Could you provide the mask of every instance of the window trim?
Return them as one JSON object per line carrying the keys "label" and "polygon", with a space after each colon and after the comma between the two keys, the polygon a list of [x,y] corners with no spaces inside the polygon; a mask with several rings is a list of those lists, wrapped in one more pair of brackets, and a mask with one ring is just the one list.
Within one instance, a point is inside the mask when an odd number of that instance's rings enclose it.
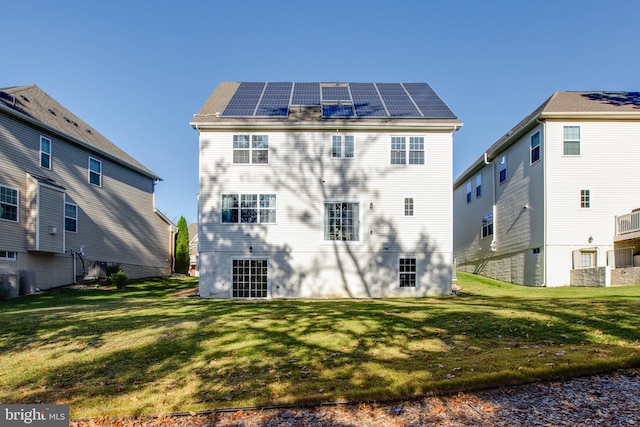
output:
{"label": "window trim", "polygon": [[[64,228],[65,232],[79,233],[78,232],[78,208],[77,204],[64,201]],[[75,209],[75,216],[74,218],[67,216],[67,205],[69,206],[73,206]],[[67,219],[71,219],[74,221],[75,225],[75,230],[71,230],[67,229]]]}
{"label": "window trim", "polygon": [[470,179],[466,184],[466,203],[469,204],[472,202],[472,183]]}
{"label": "window trim", "polygon": [[482,239],[488,238],[494,234],[494,229],[493,212],[490,212],[482,216],[481,231],[480,235]]}
{"label": "window trim", "polygon": [[[582,154],[581,145],[582,134],[580,125],[564,125],[563,128],[563,156],[572,157],[580,156]],[[577,129],[578,133],[578,139],[566,138],[566,131],[570,128]],[[567,143],[577,143],[577,153],[567,153]]]}
{"label": "window trim", "polygon": [[[403,216],[408,218],[412,218],[415,217],[415,197],[411,195],[403,197]],[[407,201],[410,201],[410,205],[408,208],[407,204]]]}
{"label": "window trim", "polygon": [[[257,133],[234,133],[232,136],[232,165],[270,165],[270,147],[269,134]],[[244,162],[236,161],[236,152],[240,152],[242,151],[246,151],[248,155],[248,161]],[[258,162],[254,161],[256,152],[266,152],[266,162]],[[254,143],[259,142],[255,139],[258,137],[262,137],[266,138],[266,148],[260,147],[254,147]],[[237,140],[240,137],[247,137],[247,147],[236,147],[236,143],[245,142]]]}
{"label": "window trim", "polygon": [[[424,135],[416,135],[410,136],[400,135],[391,136],[390,143],[390,165],[402,165],[409,166],[414,165],[418,166],[420,165],[424,166],[426,163],[426,139]],[[422,162],[415,162],[411,153],[422,153],[420,160]],[[414,144],[421,144],[421,149],[412,148]],[[398,161],[402,159],[402,163]],[[403,145],[396,145],[400,143]]]}
{"label": "window trim", "polygon": [[475,187],[476,199],[482,197],[482,174],[481,172],[476,175],[475,180]]}
{"label": "window trim", "polygon": [[[39,160],[39,164],[40,168],[51,170],[52,168],[52,141],[48,138],[40,135],[40,143]],[[44,140],[48,142],[49,149],[47,153],[43,149],[43,144]],[[47,161],[47,166],[43,165],[43,156],[48,156]]]}
{"label": "window trim", "polygon": [[507,181],[508,177],[507,172],[507,155],[505,154],[500,157],[499,164],[499,183],[501,184]]}
{"label": "window trim", "polygon": [[580,208],[583,209],[590,209],[591,207],[591,198],[590,189],[580,189]]}
{"label": "window trim", "polygon": [[[331,140],[331,149],[330,153],[332,159],[347,160],[351,160],[356,158],[355,135],[341,134],[333,134]],[[351,148],[351,155],[347,157],[347,138],[351,139],[350,140]],[[339,144],[339,152],[336,156],[336,140]]]}
{"label": "window trim", "polygon": [[[400,255],[398,257],[397,270],[398,288],[417,288],[418,282],[418,261],[417,257],[413,256],[406,256]],[[412,270],[414,271],[402,271],[402,261],[410,261],[410,260],[414,261],[412,265],[407,265],[404,267],[413,267]],[[409,276],[403,280],[403,275]],[[409,284],[403,284],[407,282],[407,280]]]}
{"label": "window trim", "polygon": [[[535,133],[531,135],[530,140],[530,165],[533,165],[541,160],[541,135],[540,131],[536,131]],[[536,137],[537,142],[534,146],[534,137]],[[534,160],[534,156],[538,157]]]}
{"label": "window trim", "polygon": [[[277,193],[222,193],[220,196],[220,224],[277,224]],[[249,210],[255,209],[256,213],[256,222],[246,221],[242,221],[242,209]],[[255,207],[251,206],[242,206],[243,196],[255,196],[256,200]],[[261,221],[262,214],[268,211],[275,211],[275,221]],[[236,196],[236,205],[234,206],[225,208],[224,201],[225,196]],[[231,211],[236,211],[237,221],[225,221],[225,210]],[[263,196],[269,196],[270,201],[272,195],[275,202],[274,206],[262,206]],[[232,212],[231,217],[234,216]]]}
{"label": "window trim", "polygon": [[[89,184],[99,187],[103,187],[103,174],[102,161],[96,158],[89,156],[88,159],[88,180]],[[91,167],[91,163],[92,161],[97,162],[100,168],[99,171],[94,171]],[[97,184],[91,181],[92,174],[94,174],[98,176],[99,183]]]}
{"label": "window trim", "polygon": [[[229,273],[230,282],[229,293],[231,299],[268,299],[271,297],[270,274],[270,257],[234,256],[230,258],[229,264],[230,268]],[[235,283],[234,266],[234,261],[248,261],[251,275],[251,261],[264,261],[266,270],[266,282],[264,291],[266,295],[262,296],[234,296],[234,291],[237,291],[234,287]],[[249,290],[250,294],[252,291],[251,287],[253,283],[251,280],[249,283]],[[254,289],[254,292],[259,291]]]}
{"label": "window trim", "polygon": [[[332,199],[323,201],[322,206],[322,242],[327,243],[338,242],[342,242],[350,244],[359,244],[362,240],[361,229],[363,213],[361,207],[361,203],[359,200],[345,199]],[[356,222],[351,228],[355,228],[355,239],[332,239],[326,237],[332,235],[327,228],[329,225],[329,218],[327,218],[327,205],[330,204],[349,204],[356,205],[358,211],[354,218]],[[343,233],[345,232],[344,228],[341,224],[339,233]]]}
{"label": "window trim", "polygon": [[17,251],[0,250],[0,260],[3,261],[8,261],[15,262],[17,259]]}
{"label": "window trim", "polygon": [[4,188],[15,192],[15,197],[16,201],[15,205],[12,203],[7,202],[3,202],[0,197],[0,203],[16,207],[16,218],[15,220],[7,218],[0,217],[0,221],[3,221],[19,223],[20,221],[20,193],[19,189],[3,185],[0,185],[0,190]]}

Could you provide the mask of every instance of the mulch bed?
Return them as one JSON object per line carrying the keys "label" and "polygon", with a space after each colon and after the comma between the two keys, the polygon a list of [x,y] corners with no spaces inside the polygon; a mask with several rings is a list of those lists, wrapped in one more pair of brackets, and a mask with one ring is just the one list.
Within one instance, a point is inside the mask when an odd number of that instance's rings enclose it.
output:
{"label": "mulch bed", "polygon": [[374,403],[347,405],[324,405],[311,407],[241,410],[219,412],[213,411],[195,414],[178,414],[136,418],[114,418],[106,417],[88,420],[74,420],[69,425],[73,427],[107,426],[164,427],[227,427],[312,426],[317,427],[376,426],[528,426],[640,426],[640,369],[627,369],[614,372],[567,380],[505,387],[497,389],[471,393],[463,393],[453,396],[427,397],[415,400],[383,404]]}

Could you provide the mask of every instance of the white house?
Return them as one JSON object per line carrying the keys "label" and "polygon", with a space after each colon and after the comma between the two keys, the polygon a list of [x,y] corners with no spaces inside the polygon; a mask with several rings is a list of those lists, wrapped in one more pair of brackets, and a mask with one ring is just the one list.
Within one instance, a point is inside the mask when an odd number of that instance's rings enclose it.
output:
{"label": "white house", "polygon": [[427,83],[356,83],[226,82],[219,85],[190,123],[199,133],[199,256],[200,296],[218,298],[327,298],[446,295],[451,293],[452,267],[452,197],[451,190],[453,133],[463,125]]}
{"label": "white house", "polygon": [[495,143],[454,181],[454,254],[459,270],[476,273],[508,282],[533,286],[604,285],[622,283],[631,279],[630,272],[619,267],[633,267],[633,255],[640,253],[640,241],[634,233],[640,229],[639,217],[630,213],[640,206],[640,193],[636,188],[640,178],[640,94],[625,92],[557,92]]}

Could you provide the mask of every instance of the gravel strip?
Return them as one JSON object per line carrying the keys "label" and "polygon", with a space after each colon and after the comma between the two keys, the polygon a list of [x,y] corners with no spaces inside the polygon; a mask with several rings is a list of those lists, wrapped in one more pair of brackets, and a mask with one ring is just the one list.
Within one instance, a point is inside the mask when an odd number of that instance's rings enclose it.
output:
{"label": "gravel strip", "polygon": [[309,408],[258,410],[213,413],[208,415],[162,416],[155,418],[105,418],[70,422],[71,427],[108,426],[163,427],[173,426],[178,427],[291,427],[404,426],[408,427],[429,426],[580,426],[640,426],[640,369],[628,369],[610,373],[562,381],[531,384],[465,394],[461,393],[456,396],[432,397],[392,404],[367,404],[324,406]]}

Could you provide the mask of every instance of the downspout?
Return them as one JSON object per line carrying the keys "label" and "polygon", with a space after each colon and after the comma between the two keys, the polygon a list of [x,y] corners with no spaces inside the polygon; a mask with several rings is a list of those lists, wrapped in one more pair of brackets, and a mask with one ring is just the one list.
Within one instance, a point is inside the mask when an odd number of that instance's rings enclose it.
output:
{"label": "downspout", "polygon": [[543,130],[540,145],[542,150],[543,172],[543,243],[542,247],[543,251],[543,283],[540,285],[546,288],[547,284],[548,275],[547,260],[548,255],[547,248],[547,232],[548,228],[547,215],[547,207],[548,203],[547,192],[547,173],[546,150],[546,121],[539,118],[535,120],[540,124],[542,124]]}
{"label": "downspout", "polygon": [[498,229],[497,225],[496,206],[496,202],[495,169],[495,165],[493,161],[489,162],[487,151],[484,154],[484,161],[485,165],[491,164],[492,168],[492,206],[493,228],[493,237],[490,245],[491,251],[496,252],[496,241],[495,237]]}

